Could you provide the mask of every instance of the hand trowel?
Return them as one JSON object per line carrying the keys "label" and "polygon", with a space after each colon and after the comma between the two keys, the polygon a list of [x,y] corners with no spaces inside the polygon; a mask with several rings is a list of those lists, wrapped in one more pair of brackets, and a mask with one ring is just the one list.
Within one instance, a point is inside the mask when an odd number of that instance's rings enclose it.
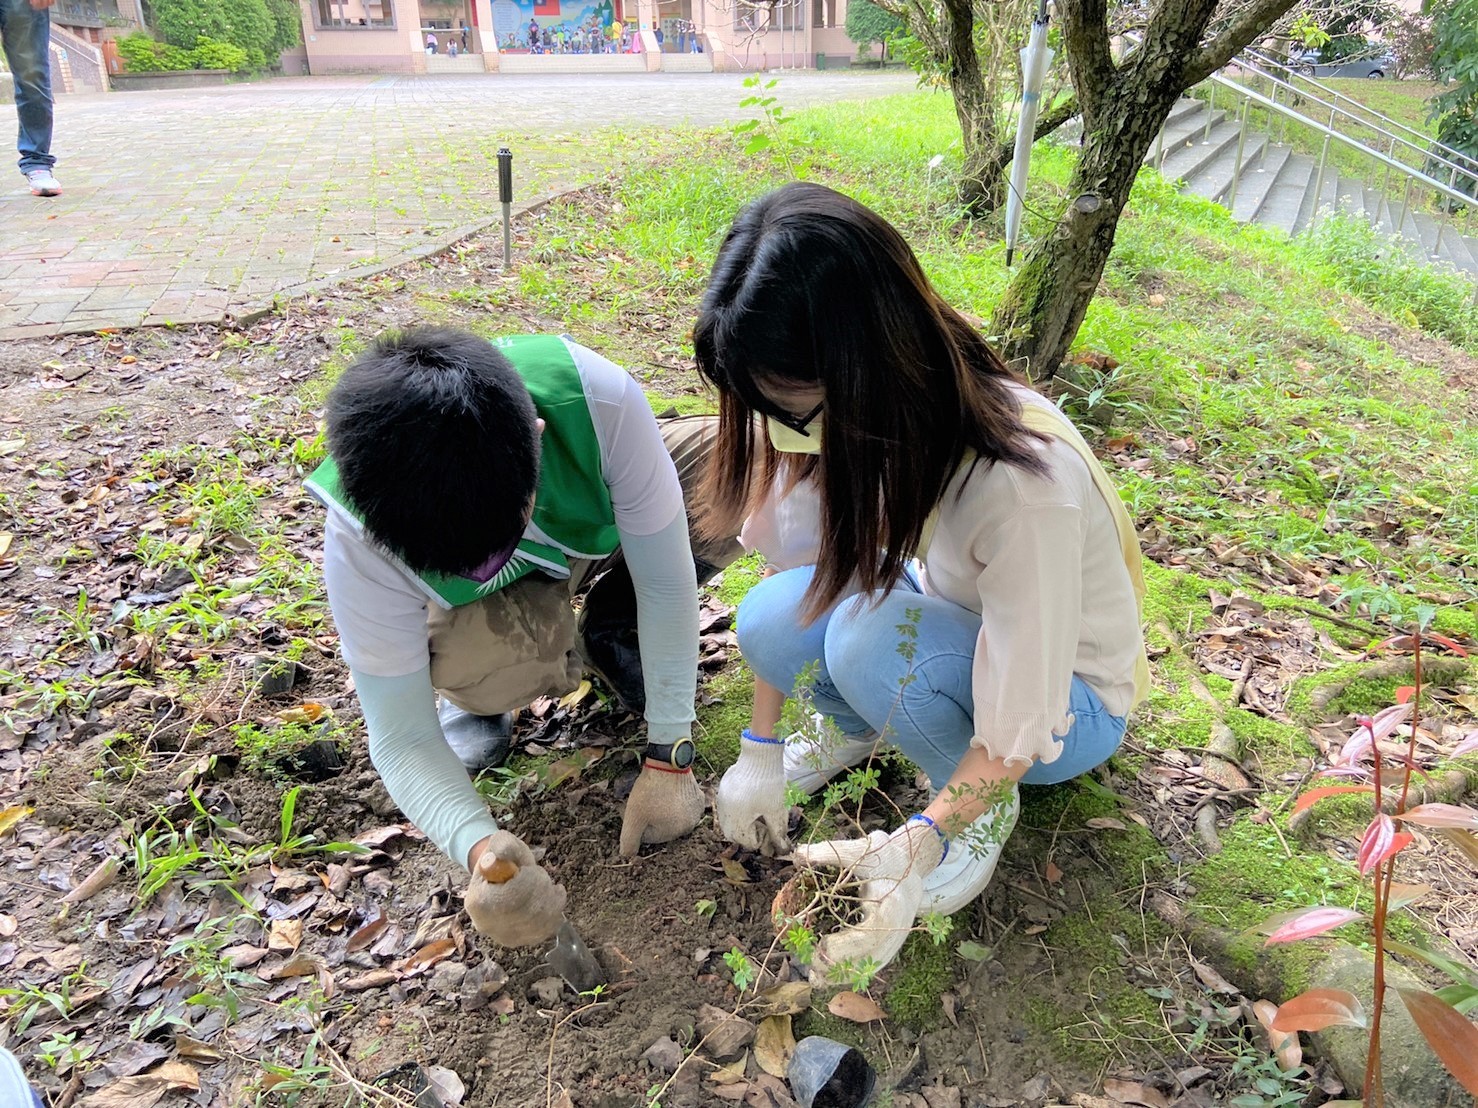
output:
{"label": "hand trowel", "polygon": [[[604,970],[575,929],[566,916],[558,927],[553,945],[543,960],[578,993],[587,993],[606,982]],[[482,875],[490,884],[502,884],[512,879],[519,871],[518,865],[510,860],[500,858],[480,870]]]}

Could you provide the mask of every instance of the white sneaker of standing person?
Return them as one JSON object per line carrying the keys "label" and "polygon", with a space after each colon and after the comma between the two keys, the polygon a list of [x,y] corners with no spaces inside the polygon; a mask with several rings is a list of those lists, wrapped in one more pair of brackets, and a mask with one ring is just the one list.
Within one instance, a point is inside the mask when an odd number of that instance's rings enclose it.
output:
{"label": "white sneaker of standing person", "polygon": [[1006,798],[975,819],[962,833],[950,839],[945,858],[924,878],[924,897],[919,910],[920,916],[932,913],[950,915],[960,910],[981,895],[990,882],[1005,844],[1017,822],[1019,814],[1019,788],[1013,781]]}
{"label": "white sneaker of standing person", "polygon": [[[867,760],[878,750],[880,744],[877,735],[851,739],[835,734],[825,738],[816,738],[797,732],[786,738],[784,750],[785,780],[808,794],[814,793],[840,773]],[[818,732],[823,732],[823,716],[817,713],[811,717]]]}
{"label": "white sneaker of standing person", "polygon": [[32,195],[43,197],[52,197],[59,196],[62,190],[60,184],[48,167],[34,167],[23,172]]}

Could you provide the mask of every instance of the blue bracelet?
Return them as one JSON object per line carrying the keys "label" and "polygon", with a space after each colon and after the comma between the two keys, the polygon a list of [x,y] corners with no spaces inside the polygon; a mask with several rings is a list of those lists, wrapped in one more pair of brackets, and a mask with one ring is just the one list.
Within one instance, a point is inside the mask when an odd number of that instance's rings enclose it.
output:
{"label": "blue bracelet", "polygon": [[943,852],[940,859],[941,863],[947,858],[950,846],[949,839],[938,825],[935,820],[923,813],[919,813],[910,817],[906,822],[911,823],[915,821],[921,821],[929,825],[939,837],[943,846]]}
{"label": "blue bracelet", "polygon": [[784,739],[755,736],[750,730],[746,728],[741,733],[742,739],[756,743],[774,745],[784,745]]}

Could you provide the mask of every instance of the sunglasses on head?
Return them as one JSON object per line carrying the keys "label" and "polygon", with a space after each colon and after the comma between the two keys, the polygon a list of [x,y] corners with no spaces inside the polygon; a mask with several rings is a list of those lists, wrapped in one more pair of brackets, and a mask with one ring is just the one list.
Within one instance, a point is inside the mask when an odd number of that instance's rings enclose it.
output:
{"label": "sunglasses on head", "polygon": [[766,418],[798,434],[809,437],[808,426],[823,412],[824,402],[816,404],[809,412],[802,416],[787,413],[780,415],[766,413]]}

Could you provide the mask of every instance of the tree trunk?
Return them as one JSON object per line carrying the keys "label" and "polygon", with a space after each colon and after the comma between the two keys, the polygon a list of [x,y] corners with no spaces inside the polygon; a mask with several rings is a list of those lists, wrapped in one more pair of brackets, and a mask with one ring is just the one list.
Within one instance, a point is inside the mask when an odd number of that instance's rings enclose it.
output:
{"label": "tree trunk", "polygon": [[960,201],[973,216],[985,215],[997,209],[1004,201],[1003,165],[995,158],[999,144],[995,105],[989,97],[974,40],[974,14],[971,0],[944,0],[946,69],[956,112],[962,131],[964,162],[958,185]]}
{"label": "tree trunk", "polygon": [[1022,364],[1035,379],[1050,378],[1061,364],[1083,320],[1114,243],[1116,227],[1141,164],[1181,92],[1220,68],[1293,5],[1296,0],[1246,0],[1208,44],[1200,42],[1217,0],[1186,0],[1157,6],[1140,47],[1121,65],[1112,60],[1107,32],[1106,0],[1059,0],[1058,9],[1078,106],[1084,122],[1084,142],[1068,191],[1072,199],[1055,230],[1034,246],[997,306],[990,330],[1007,360]]}
{"label": "tree trunk", "polygon": [[1069,188],[1072,199],[1053,233],[1035,245],[997,307],[991,328],[1008,363],[1024,361],[1033,379],[1051,378],[1062,361],[1081,324],[1113,246],[1117,224],[1141,164],[1178,95],[1177,91],[1146,91],[1145,97],[1119,97],[1106,102],[1085,138]]}

